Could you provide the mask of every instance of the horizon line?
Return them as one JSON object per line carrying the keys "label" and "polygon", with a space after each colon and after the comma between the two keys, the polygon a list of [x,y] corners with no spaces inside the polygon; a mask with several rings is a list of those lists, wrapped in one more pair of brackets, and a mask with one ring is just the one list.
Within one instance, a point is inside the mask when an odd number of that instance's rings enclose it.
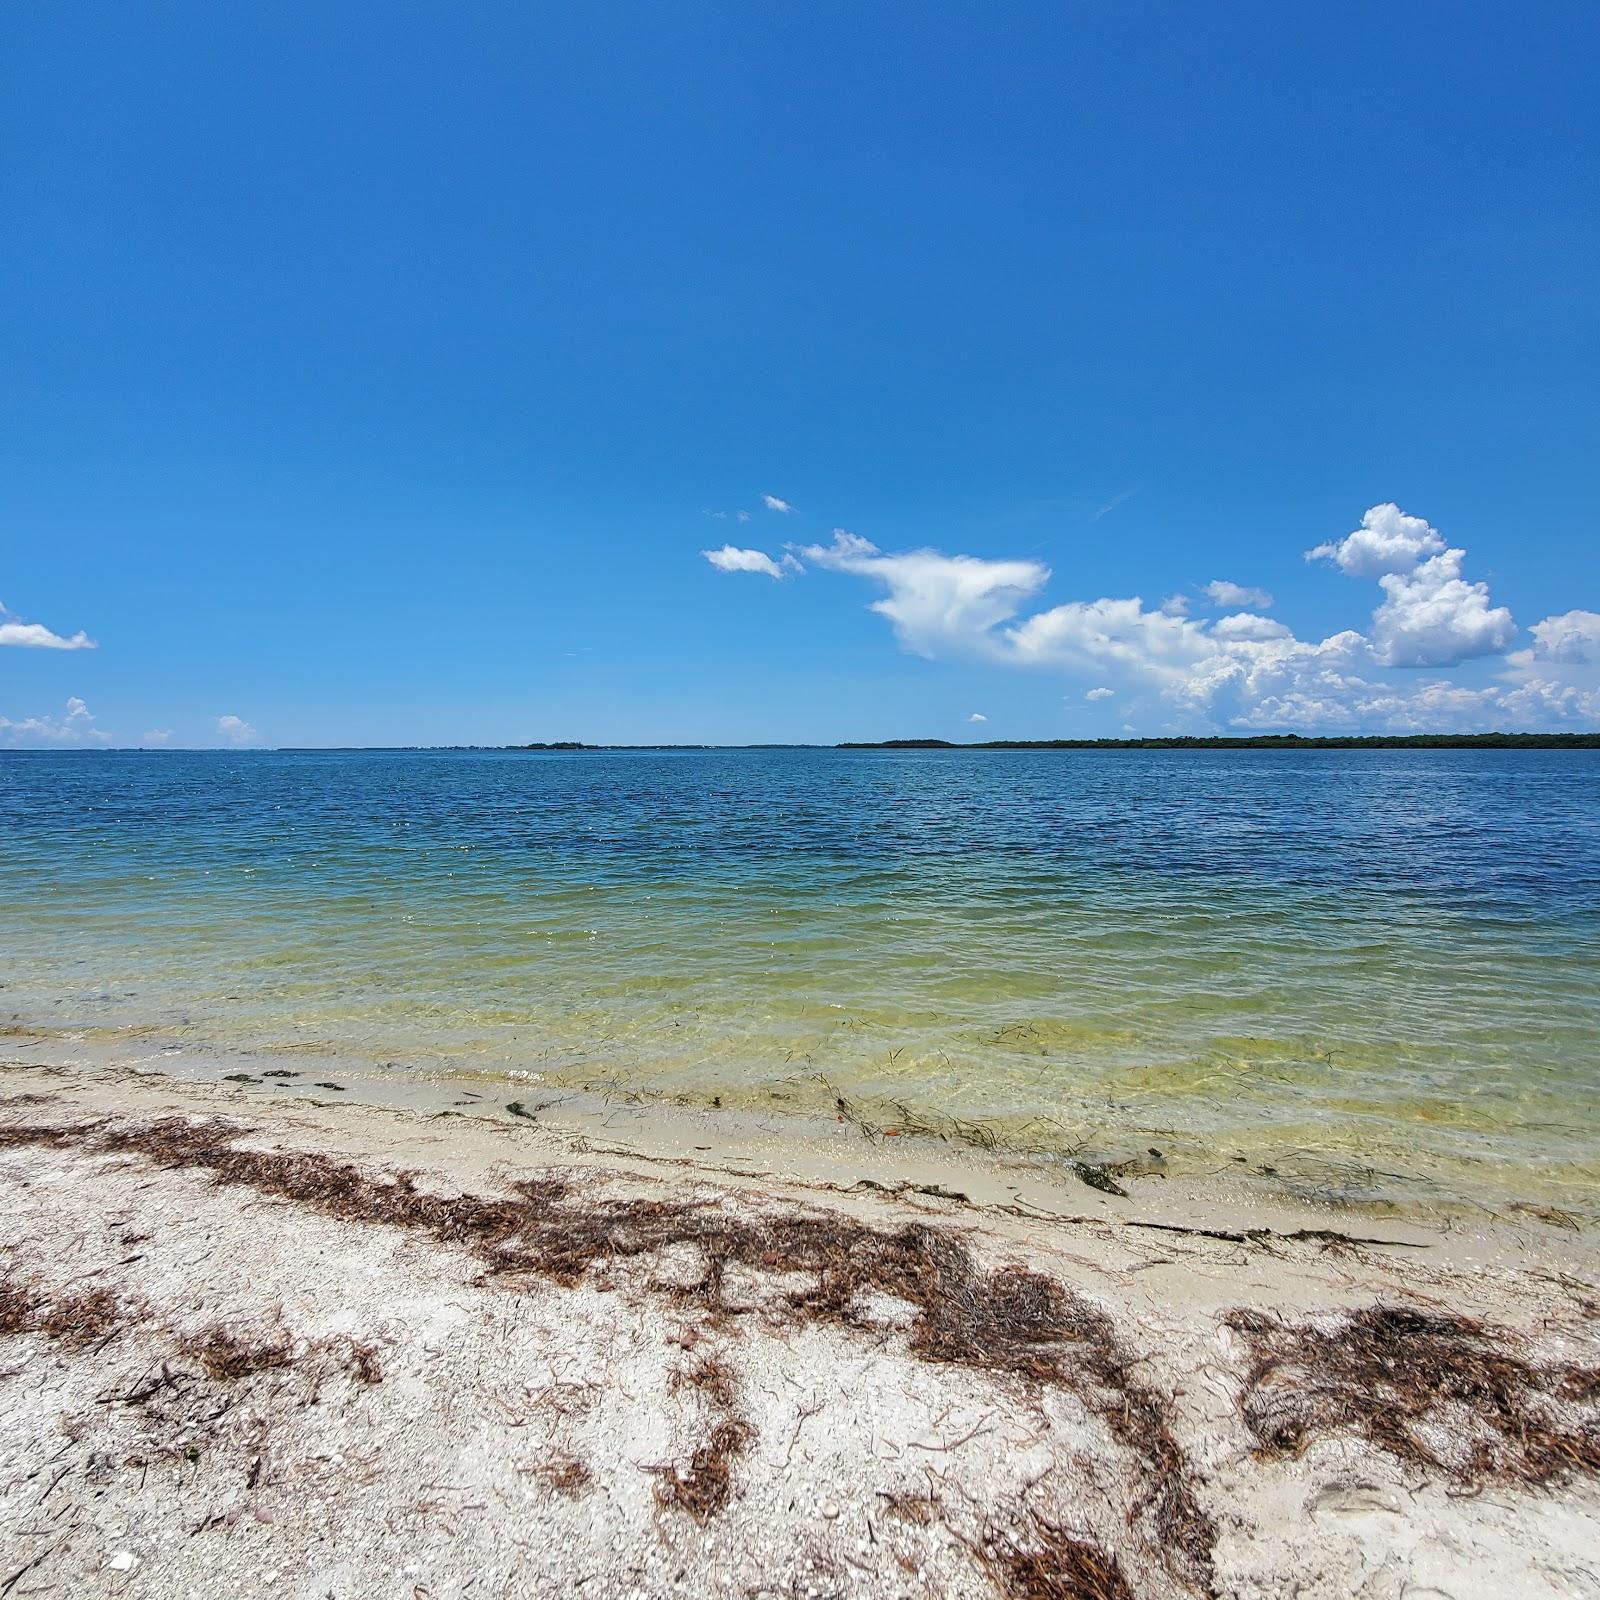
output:
{"label": "horizon line", "polygon": [[234,756],[335,753],[448,753],[581,754],[587,753],[808,750],[821,751],[988,751],[1140,749],[1188,749],[1567,748],[1600,748],[1600,730],[1547,732],[1495,730],[1477,733],[1439,732],[1310,735],[1297,733],[1227,734],[1152,734],[1112,738],[1070,737],[957,741],[934,737],[871,740],[809,741],[587,743],[580,741],[537,741],[503,743],[352,745],[153,746],[149,745],[0,747],[0,756],[225,754]]}

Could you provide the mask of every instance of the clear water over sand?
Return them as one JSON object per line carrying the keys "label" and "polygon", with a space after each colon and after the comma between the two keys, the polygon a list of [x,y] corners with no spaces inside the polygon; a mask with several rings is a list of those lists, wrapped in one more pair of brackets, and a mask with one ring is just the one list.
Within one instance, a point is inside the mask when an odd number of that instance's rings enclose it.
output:
{"label": "clear water over sand", "polygon": [[781,750],[653,753],[10,753],[0,757],[0,1010],[18,1026],[206,1054],[308,1055],[351,1070],[537,1081],[832,1115],[837,1096],[876,1125],[1117,1157],[1157,1145],[1190,1161],[1269,1163],[1343,1182],[1469,1194],[1483,1186],[1582,1204],[1600,1188],[1600,752],[850,752]]}

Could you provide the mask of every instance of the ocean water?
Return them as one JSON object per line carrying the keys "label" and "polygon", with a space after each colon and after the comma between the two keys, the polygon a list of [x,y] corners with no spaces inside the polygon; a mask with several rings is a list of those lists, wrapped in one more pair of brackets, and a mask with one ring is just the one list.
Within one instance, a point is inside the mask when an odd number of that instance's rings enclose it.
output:
{"label": "ocean water", "polygon": [[1244,1159],[1357,1193],[1527,1194],[1587,1209],[1600,1185],[1600,751],[858,752],[775,750],[542,754],[506,752],[8,753],[0,757],[0,1008],[12,1028],[217,1061],[310,1055],[349,1072],[589,1087],[750,1109],[832,1114],[838,1096],[869,1123],[1036,1150],[1128,1155],[1154,1145],[1202,1170]]}

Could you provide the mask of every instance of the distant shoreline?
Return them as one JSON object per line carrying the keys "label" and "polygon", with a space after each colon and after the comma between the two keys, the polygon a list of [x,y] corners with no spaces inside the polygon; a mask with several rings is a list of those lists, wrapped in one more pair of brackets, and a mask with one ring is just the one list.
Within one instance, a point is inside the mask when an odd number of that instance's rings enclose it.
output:
{"label": "distant shoreline", "polygon": [[1311,736],[1292,734],[1241,736],[1159,736],[1113,739],[1068,738],[1023,740],[1005,739],[960,742],[934,738],[890,739],[875,741],[843,741],[833,745],[800,744],[690,745],[657,744],[611,745],[570,742],[533,743],[503,747],[511,751],[566,752],[621,750],[760,750],[781,749],[921,751],[1015,750],[1362,749],[1600,749],[1600,731],[1579,733],[1519,733]]}
{"label": "distant shoreline", "polygon": [[1600,749],[1600,732],[1307,736],[1295,734],[1240,736],[1160,736],[1124,738],[1003,739],[961,742],[927,737],[830,743],[772,742],[737,744],[677,743],[593,743],[566,741],[468,745],[181,747],[103,746],[84,748],[49,748],[17,747],[0,749],[0,756],[177,755],[208,754],[247,756],[276,754],[391,753],[529,753],[837,751],[929,751],[1272,750],[1429,749]]}
{"label": "distant shoreline", "polygon": [[834,748],[851,750],[878,749],[1096,750],[1101,749],[1359,749],[1600,748],[1600,732],[1582,733],[1518,733],[1333,736],[1271,735],[1249,736],[1180,736],[1104,739],[995,740],[963,743],[934,739],[908,739],[841,743]]}

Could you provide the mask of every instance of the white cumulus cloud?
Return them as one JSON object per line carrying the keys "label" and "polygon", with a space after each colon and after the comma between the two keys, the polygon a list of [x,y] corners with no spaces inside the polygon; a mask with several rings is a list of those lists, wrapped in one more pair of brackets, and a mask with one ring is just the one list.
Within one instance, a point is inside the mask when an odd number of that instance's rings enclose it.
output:
{"label": "white cumulus cloud", "polygon": [[795,509],[793,505],[779,497],[771,494],[763,494],[762,499],[764,506],[771,511],[785,514],[792,513]]}
{"label": "white cumulus cloud", "polygon": [[986,723],[989,719],[985,714],[974,712],[968,716],[966,720],[970,723],[979,724]]}
{"label": "white cumulus cloud", "polygon": [[65,650],[88,649],[96,648],[95,643],[82,630],[69,637],[64,637],[39,624],[7,621],[0,623],[0,646],[11,646]]}
{"label": "white cumulus cloud", "polygon": [[1528,721],[1580,719],[1600,723],[1600,613],[1579,609],[1545,618],[1532,626],[1533,646],[1508,653],[1504,680],[1514,686],[1504,692],[1505,701]]}
{"label": "white cumulus cloud", "polygon": [[1273,595],[1262,588],[1242,585],[1226,580],[1214,580],[1205,585],[1205,593],[1214,604],[1220,607],[1250,608],[1258,611],[1271,609],[1274,603]]}
{"label": "white cumulus cloud", "polygon": [[62,650],[95,649],[97,644],[81,630],[69,637],[58,634],[41,624],[21,621],[0,602],[0,646]]}
{"label": "white cumulus cloud", "polygon": [[1487,584],[1463,580],[1460,573],[1465,550],[1448,549],[1416,566],[1411,572],[1387,572],[1378,579],[1387,597],[1372,615],[1372,642],[1377,659],[1385,666],[1446,666],[1476,657],[1501,653],[1511,644],[1517,630],[1508,608],[1490,606]]}
{"label": "white cumulus cloud", "polygon": [[1292,637],[1291,629],[1279,622],[1250,612],[1242,612],[1221,618],[1211,623],[1211,638],[1225,641],[1286,639]]}
{"label": "white cumulus cloud", "polygon": [[1348,577],[1378,577],[1390,573],[1409,572],[1425,559],[1445,551],[1445,541],[1423,518],[1408,515],[1391,502],[1369,508],[1363,515],[1361,527],[1341,540],[1326,542],[1305,552],[1305,560],[1327,559],[1333,561]]}
{"label": "white cumulus cloud", "polygon": [[1536,642],[1530,651],[1516,653],[1509,659],[1515,664],[1521,656],[1538,663],[1600,666],[1600,613],[1575,609],[1560,615],[1546,618],[1529,629]]}
{"label": "white cumulus cloud", "polygon": [[1018,664],[1061,667],[1086,673],[1114,665],[1174,686],[1188,677],[1197,665],[1215,652],[1206,624],[1164,611],[1148,611],[1140,598],[1102,598],[1089,602],[1075,601],[1038,612],[1006,631],[1005,642],[1010,654]]}
{"label": "white cumulus cloud", "polygon": [[258,737],[257,729],[235,714],[223,714],[216,719],[217,732],[232,745],[241,746],[254,742]]}
{"label": "white cumulus cloud", "polygon": [[29,717],[16,722],[0,715],[0,743],[16,747],[38,747],[84,745],[102,745],[111,742],[111,735],[96,726],[94,716],[80,697],[72,696],[65,702],[65,715],[58,717]]}
{"label": "white cumulus cloud", "polygon": [[1087,700],[1121,697],[1129,715],[1160,715],[1163,727],[1374,731],[1569,725],[1576,719],[1600,720],[1600,613],[1576,610],[1534,625],[1532,647],[1507,654],[1502,682],[1482,688],[1416,674],[1506,652],[1515,640],[1516,626],[1507,607],[1493,605],[1487,585],[1463,577],[1464,551],[1450,547],[1426,521],[1389,504],[1369,508],[1355,532],[1306,552],[1353,577],[1376,579],[1382,597],[1366,630],[1347,628],[1320,639],[1300,639],[1287,624],[1260,614],[1270,597],[1221,579],[1207,586],[1206,595],[1220,605],[1247,595],[1255,605],[1211,619],[1191,617],[1181,595],[1150,608],[1137,596],[1075,600],[1030,611],[1052,574],[1039,562],[950,554],[926,548],[892,554],[841,528],[830,543],[800,548],[809,564],[865,579],[885,592],[870,607],[889,621],[902,648],[931,658],[965,658],[1088,679]]}

